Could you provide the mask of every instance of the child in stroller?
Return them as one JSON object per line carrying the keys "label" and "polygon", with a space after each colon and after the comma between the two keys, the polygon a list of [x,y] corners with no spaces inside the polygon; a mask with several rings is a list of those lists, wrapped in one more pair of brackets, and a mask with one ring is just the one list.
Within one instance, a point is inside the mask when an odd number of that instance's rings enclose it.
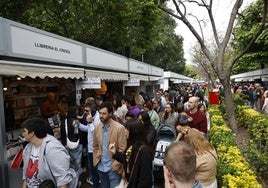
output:
{"label": "child in stroller", "polygon": [[154,177],[158,177],[159,178],[164,179],[163,172],[163,165],[164,154],[166,149],[172,142],[176,140],[176,131],[174,127],[169,125],[164,124],[160,126],[159,125],[156,136],[156,142],[155,153],[153,161],[153,169]]}

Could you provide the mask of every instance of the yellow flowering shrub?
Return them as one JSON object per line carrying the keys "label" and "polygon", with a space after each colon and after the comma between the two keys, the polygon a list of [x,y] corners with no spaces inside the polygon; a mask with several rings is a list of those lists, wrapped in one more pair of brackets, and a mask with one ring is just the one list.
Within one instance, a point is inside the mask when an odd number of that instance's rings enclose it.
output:
{"label": "yellow flowering shrub", "polygon": [[217,105],[211,105],[209,108],[209,113],[211,118],[215,115],[216,115],[220,114],[220,110],[218,109]]}
{"label": "yellow flowering shrub", "polygon": [[222,116],[218,115],[214,115],[211,117],[211,121],[213,125],[216,124],[214,125],[220,126],[224,124],[225,124],[225,122]]}
{"label": "yellow flowering shrub", "polygon": [[253,109],[248,107],[242,106],[238,106],[237,109],[236,118],[241,126],[243,126],[247,128],[251,126],[252,126],[253,123],[254,125],[255,120],[259,118],[261,114]]}
{"label": "yellow flowering shrub", "polygon": [[218,156],[218,160],[217,169],[218,167],[217,175],[218,187],[229,188],[257,188],[261,187],[257,180],[255,173],[251,170],[249,165],[239,150],[235,141],[234,135],[225,123],[220,111],[219,110],[217,115],[217,110],[213,109],[213,115],[211,118],[211,127],[209,135],[210,142],[213,144],[217,151]]}
{"label": "yellow flowering shrub", "polygon": [[224,186],[223,184],[222,188],[255,188],[260,188],[262,187],[256,180],[254,176],[250,175],[246,172],[245,173],[241,173],[240,176],[235,176],[228,174],[224,175],[223,178]]}
{"label": "yellow flowering shrub", "polygon": [[260,113],[251,108],[244,106],[239,106],[238,105],[237,110],[236,118],[239,124],[239,125],[243,126],[248,129],[247,130],[250,136],[250,140],[247,143],[246,151],[245,152],[250,163],[257,173],[259,175],[264,179],[268,180],[268,116]]}

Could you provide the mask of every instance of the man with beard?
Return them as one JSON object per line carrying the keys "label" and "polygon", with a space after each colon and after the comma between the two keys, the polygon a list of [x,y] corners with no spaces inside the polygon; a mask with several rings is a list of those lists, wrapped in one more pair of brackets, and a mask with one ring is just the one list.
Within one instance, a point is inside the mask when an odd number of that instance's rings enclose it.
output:
{"label": "man with beard", "polygon": [[199,98],[194,96],[195,97],[190,97],[188,101],[188,110],[185,111],[187,115],[191,117],[192,119],[193,120],[189,122],[189,126],[192,128],[195,128],[202,132],[206,135],[207,133],[207,120],[206,116],[203,112],[198,109],[198,106]]}
{"label": "man with beard", "polygon": [[113,112],[113,108],[112,104],[108,102],[105,102],[100,105],[99,110],[99,116],[100,122],[97,126],[94,131],[93,144],[93,162],[94,166],[98,169],[98,173],[101,181],[102,187],[108,188],[109,187],[115,187],[120,184],[121,179],[124,172],[124,169],[122,164],[112,158],[112,154],[108,148],[110,143],[115,143],[116,151],[124,153],[126,149],[127,143],[124,126],[117,122],[112,119]]}

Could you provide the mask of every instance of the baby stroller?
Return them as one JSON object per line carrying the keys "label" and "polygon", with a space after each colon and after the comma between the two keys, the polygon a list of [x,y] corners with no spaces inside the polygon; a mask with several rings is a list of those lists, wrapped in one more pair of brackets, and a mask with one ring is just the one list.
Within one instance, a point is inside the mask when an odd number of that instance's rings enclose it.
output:
{"label": "baby stroller", "polygon": [[163,164],[164,154],[166,149],[172,142],[176,140],[177,135],[176,131],[174,127],[169,125],[164,124],[160,126],[159,127],[157,131],[155,153],[153,161],[153,169],[154,177],[156,178],[164,179],[163,172]]}

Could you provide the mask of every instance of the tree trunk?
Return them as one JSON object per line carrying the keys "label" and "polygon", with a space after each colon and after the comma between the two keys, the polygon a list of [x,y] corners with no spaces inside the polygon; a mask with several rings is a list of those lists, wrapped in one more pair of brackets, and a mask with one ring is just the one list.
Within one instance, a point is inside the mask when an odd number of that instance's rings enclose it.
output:
{"label": "tree trunk", "polygon": [[237,133],[238,130],[235,117],[235,107],[233,97],[232,98],[231,86],[228,80],[229,79],[225,79],[220,83],[222,83],[224,87],[225,101],[226,108],[227,120],[227,125],[231,128],[234,133]]}

